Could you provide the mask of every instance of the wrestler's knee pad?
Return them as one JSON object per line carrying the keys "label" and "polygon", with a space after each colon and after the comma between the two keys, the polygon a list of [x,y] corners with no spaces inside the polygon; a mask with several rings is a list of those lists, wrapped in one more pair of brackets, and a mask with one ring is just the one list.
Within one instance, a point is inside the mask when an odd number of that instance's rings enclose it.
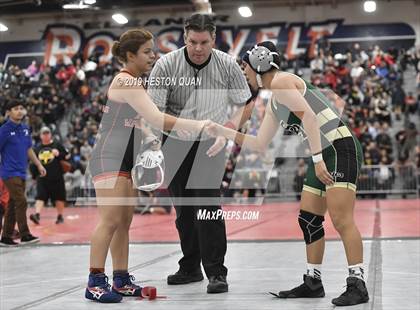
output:
{"label": "wrestler's knee pad", "polygon": [[325,235],[324,230],[322,222],[324,221],[324,216],[317,215],[307,211],[301,210],[299,216],[298,221],[303,233],[305,242],[306,244],[310,244],[320,239]]}

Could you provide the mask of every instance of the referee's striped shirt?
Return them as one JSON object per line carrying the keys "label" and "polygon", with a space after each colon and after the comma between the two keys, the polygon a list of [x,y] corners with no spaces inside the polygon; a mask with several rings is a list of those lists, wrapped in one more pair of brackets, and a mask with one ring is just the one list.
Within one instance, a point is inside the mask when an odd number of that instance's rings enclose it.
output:
{"label": "referee's striped shirt", "polygon": [[202,120],[209,119],[223,125],[228,119],[228,104],[245,105],[251,94],[245,77],[235,59],[231,56],[221,51],[213,49],[210,58],[202,65],[193,64],[187,55],[187,51],[184,47],[160,57],[156,63],[149,77],[148,93],[160,110],[175,116],[190,119]]}

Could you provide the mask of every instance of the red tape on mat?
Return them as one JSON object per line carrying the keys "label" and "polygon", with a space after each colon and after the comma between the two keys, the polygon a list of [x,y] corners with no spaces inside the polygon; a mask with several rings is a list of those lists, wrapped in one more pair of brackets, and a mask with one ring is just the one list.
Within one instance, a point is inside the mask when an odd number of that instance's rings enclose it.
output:
{"label": "red tape on mat", "polygon": [[146,299],[150,300],[154,300],[158,298],[166,298],[166,296],[158,296],[156,287],[148,286],[142,288],[141,295],[138,299],[141,300]]}

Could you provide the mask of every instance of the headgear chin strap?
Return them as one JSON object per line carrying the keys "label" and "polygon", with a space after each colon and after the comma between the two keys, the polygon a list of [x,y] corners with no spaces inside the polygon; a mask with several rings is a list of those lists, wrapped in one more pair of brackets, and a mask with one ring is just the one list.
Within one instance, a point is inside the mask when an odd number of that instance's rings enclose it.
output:
{"label": "headgear chin strap", "polygon": [[142,153],[137,155],[136,162],[132,170],[131,169],[131,174],[134,186],[139,190],[146,191],[153,191],[160,187],[163,183],[164,179],[164,158],[163,154],[161,150],[155,151],[148,149]]}
{"label": "headgear chin strap", "polygon": [[263,86],[262,79],[260,74],[257,74],[256,77],[257,83],[259,88],[262,88]]}
{"label": "headgear chin strap", "polygon": [[244,61],[248,63],[251,67],[257,74],[256,76],[258,85],[260,88],[263,86],[262,83],[261,75],[268,72],[274,67],[280,69],[279,65],[274,61],[274,55],[280,56],[277,52],[271,50],[265,46],[259,45],[255,45],[254,47],[246,52],[247,53],[244,57]]}

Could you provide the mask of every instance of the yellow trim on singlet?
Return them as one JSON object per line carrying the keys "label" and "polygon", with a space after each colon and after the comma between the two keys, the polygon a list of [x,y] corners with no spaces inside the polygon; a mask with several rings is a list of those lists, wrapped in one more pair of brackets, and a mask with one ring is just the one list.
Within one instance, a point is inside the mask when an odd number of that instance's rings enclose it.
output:
{"label": "yellow trim on singlet", "polygon": [[342,139],[343,138],[352,136],[351,132],[350,131],[347,126],[341,126],[337,128],[330,131],[324,135],[327,140],[331,143],[338,139]]}
{"label": "yellow trim on singlet", "polygon": [[356,186],[355,184],[348,182],[336,182],[331,186],[326,186],[326,190],[333,188],[344,188],[352,190],[356,192],[357,187]]}
{"label": "yellow trim on singlet", "polygon": [[318,122],[320,127],[321,127],[328,122],[335,119],[338,119],[337,115],[329,108],[326,108],[318,113],[317,116]]}
{"label": "yellow trim on singlet", "polygon": [[307,185],[303,185],[303,189],[301,190],[309,192],[320,197],[324,197],[326,196],[326,192],[321,190]]}

